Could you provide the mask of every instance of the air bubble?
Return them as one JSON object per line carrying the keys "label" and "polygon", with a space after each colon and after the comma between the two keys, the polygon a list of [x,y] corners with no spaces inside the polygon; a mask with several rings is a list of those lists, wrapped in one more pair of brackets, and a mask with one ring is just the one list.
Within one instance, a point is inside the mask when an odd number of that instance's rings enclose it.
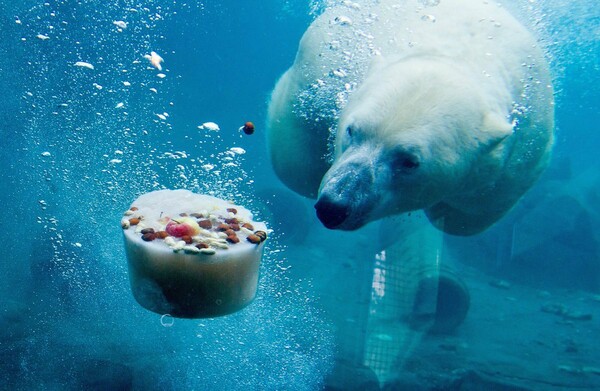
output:
{"label": "air bubble", "polygon": [[421,16],[421,20],[428,22],[435,23],[436,21],[436,17],[433,15],[429,14],[425,14]]}
{"label": "air bubble", "polygon": [[161,325],[166,328],[172,327],[174,324],[174,318],[169,314],[165,314],[161,316],[160,321]]}
{"label": "air bubble", "polygon": [[421,4],[426,7],[434,7],[440,4],[440,0],[420,0]]}

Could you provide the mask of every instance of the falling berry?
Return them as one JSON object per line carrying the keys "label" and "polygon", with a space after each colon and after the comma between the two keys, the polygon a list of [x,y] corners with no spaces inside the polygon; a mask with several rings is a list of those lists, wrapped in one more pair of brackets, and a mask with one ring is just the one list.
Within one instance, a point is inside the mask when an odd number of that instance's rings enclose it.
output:
{"label": "falling berry", "polygon": [[247,135],[251,135],[254,133],[255,129],[255,127],[253,123],[249,121],[248,120],[240,129]]}

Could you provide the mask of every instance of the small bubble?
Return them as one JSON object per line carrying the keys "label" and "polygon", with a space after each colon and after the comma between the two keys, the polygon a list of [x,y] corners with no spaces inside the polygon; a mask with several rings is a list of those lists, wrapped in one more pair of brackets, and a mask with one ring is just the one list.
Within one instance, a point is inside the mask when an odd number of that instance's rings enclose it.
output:
{"label": "small bubble", "polygon": [[429,14],[425,14],[421,16],[421,20],[428,22],[435,23],[436,21],[436,17],[433,15]]}
{"label": "small bubble", "polygon": [[166,328],[171,327],[174,325],[174,318],[169,314],[165,314],[161,316],[160,321],[161,325]]}

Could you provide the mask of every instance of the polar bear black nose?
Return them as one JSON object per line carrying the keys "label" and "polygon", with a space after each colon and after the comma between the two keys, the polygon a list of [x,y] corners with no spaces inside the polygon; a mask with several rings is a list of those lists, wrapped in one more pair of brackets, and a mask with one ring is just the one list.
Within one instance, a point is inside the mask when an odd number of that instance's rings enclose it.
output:
{"label": "polar bear black nose", "polygon": [[326,228],[334,229],[341,225],[345,221],[349,214],[349,209],[347,205],[337,202],[328,196],[322,195],[315,205],[316,212],[317,216]]}

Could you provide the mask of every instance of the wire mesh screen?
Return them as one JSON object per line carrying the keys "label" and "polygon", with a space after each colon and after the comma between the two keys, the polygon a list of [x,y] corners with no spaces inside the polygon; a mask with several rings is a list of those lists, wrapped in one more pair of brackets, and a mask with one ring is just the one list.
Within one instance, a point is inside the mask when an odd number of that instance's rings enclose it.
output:
{"label": "wire mesh screen", "polygon": [[396,228],[395,236],[396,240],[377,255],[375,262],[368,315],[367,334],[364,355],[364,363],[376,372],[381,382],[394,374],[395,369],[400,367],[422,337],[424,330],[434,322],[437,300],[437,279],[439,275],[439,268],[443,234],[431,226],[425,217],[418,213],[393,220]]}

